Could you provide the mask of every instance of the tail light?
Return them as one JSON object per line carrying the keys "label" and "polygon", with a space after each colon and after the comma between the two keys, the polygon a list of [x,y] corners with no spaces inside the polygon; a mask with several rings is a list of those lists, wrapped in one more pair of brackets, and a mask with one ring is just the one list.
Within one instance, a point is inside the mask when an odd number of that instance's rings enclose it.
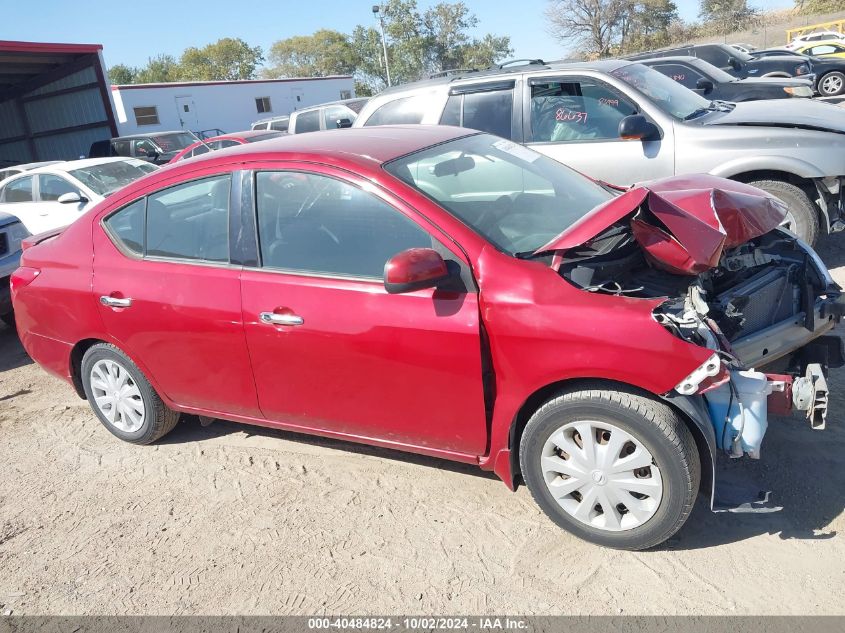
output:
{"label": "tail light", "polygon": [[27,267],[20,267],[12,273],[10,280],[10,287],[13,294],[22,288],[30,284],[39,276],[41,271],[38,269]]}
{"label": "tail light", "polygon": [[687,395],[700,394],[721,384],[729,377],[729,374],[722,365],[721,360],[717,354],[714,354],[694,370],[675,387],[676,391],[683,395]]}

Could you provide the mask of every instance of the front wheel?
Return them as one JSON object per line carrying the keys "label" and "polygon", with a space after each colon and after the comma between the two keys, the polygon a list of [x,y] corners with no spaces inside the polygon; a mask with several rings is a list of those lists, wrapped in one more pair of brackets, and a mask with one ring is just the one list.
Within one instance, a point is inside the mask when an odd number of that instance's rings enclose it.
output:
{"label": "front wheel", "polygon": [[805,192],[797,186],[783,181],[773,180],[762,180],[748,183],[782,200],[788,206],[788,214],[784,221],[783,226],[811,246],[815,244],[819,234],[819,221],[816,206]]}
{"label": "front wheel", "polygon": [[695,442],[687,426],[668,405],[632,392],[590,388],[565,393],[547,402],[529,419],[520,442],[519,457],[523,477],[536,502],[555,523],[584,540],[616,549],[641,550],[658,545],[676,533],[685,522],[693,506],[700,480],[700,461]]}
{"label": "front wheel", "polygon": [[135,444],[149,444],[159,439],[171,431],[179,420],[179,414],[168,408],[133,361],[114,345],[102,343],[91,347],[84,354],[81,365],[81,375],[85,394],[96,416],[109,431],[122,440]]}
{"label": "front wheel", "polygon": [[827,97],[841,95],[845,90],[845,74],[838,71],[834,71],[824,75],[818,82],[818,90],[821,95]]}

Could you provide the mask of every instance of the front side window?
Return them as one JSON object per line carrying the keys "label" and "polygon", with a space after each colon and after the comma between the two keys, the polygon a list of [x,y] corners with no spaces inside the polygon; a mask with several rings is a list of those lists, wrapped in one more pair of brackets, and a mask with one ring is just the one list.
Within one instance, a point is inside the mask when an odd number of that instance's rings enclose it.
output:
{"label": "front side window", "polygon": [[319,110],[312,110],[297,115],[295,126],[296,133],[302,133],[316,131],[320,130],[320,123]]}
{"label": "front side window", "polygon": [[513,90],[494,90],[450,95],[440,121],[441,124],[460,126],[494,134],[506,138],[511,138],[512,126]]}
{"label": "front side window", "polygon": [[563,165],[519,144],[485,134],[479,134],[460,138],[401,158],[384,165],[387,171],[435,200],[438,204],[501,250],[512,255],[533,252],[569,227],[597,205],[611,199],[613,194],[587,178]]}
{"label": "front side window", "polygon": [[159,124],[159,119],[156,106],[145,106],[143,107],[134,107],[133,110],[135,117],[137,126],[150,125],[155,125]]}
{"label": "front side window", "polygon": [[[289,127],[289,118],[285,117],[287,118],[272,121],[269,125],[269,129],[279,131],[287,132]],[[267,125],[265,127],[261,129],[267,129]]]}
{"label": "front side window", "polygon": [[33,176],[20,178],[7,184],[4,191],[4,201],[8,203],[14,203],[29,202],[33,201]]}
{"label": "front side window", "polygon": [[422,122],[427,104],[432,96],[431,92],[402,98],[391,101],[381,106],[369,117],[363,126],[371,126],[405,124],[418,124]]}
{"label": "front side window", "polygon": [[345,106],[329,106],[324,111],[324,121],[325,129],[335,129],[341,127],[341,122],[347,122],[351,125],[357,117],[357,114]]}
{"label": "front side window", "polygon": [[704,76],[692,68],[684,65],[667,63],[665,64],[661,63],[659,64],[653,64],[652,67],[660,72],[688,89],[697,90],[698,81]]}
{"label": "front side window", "polygon": [[147,202],[145,236],[145,255],[149,256],[217,262],[226,262],[229,258],[228,220],[230,176],[226,175],[189,182],[150,195]]}
{"label": "front side window", "polygon": [[62,177],[51,174],[39,174],[39,195],[41,201],[57,201],[60,196],[66,193],[79,193],[78,189]]}
{"label": "front side window", "polygon": [[387,259],[408,248],[433,246],[432,237],[406,216],[371,194],[335,178],[310,173],[280,172],[258,172],[256,181],[257,216],[262,267],[327,275],[381,279]]}
{"label": "front side window", "polygon": [[810,55],[822,55],[834,53],[842,49],[839,47],[831,45],[820,45],[812,48],[809,52]]}
{"label": "front side window", "polygon": [[[637,113],[637,108],[615,89],[600,81],[584,78],[567,78],[554,80],[539,80],[531,83],[531,129],[533,142],[577,142],[619,140],[619,123],[624,117]],[[651,71],[662,79],[667,79],[655,71]]]}

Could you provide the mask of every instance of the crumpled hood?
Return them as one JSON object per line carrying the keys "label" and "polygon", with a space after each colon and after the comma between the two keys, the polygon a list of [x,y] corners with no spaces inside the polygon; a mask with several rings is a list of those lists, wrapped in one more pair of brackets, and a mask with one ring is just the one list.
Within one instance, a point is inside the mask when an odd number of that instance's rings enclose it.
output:
{"label": "crumpled hood", "polygon": [[715,114],[701,120],[704,125],[756,125],[770,127],[782,127],[824,130],[845,134],[845,110],[835,105],[810,99],[783,99],[774,101],[764,100],[741,102],[730,112]]}
{"label": "crumpled hood", "polygon": [[541,248],[536,253],[567,250],[584,244],[612,225],[629,216],[633,236],[655,266],[678,274],[695,275],[717,266],[724,249],[734,247],[772,230],[781,224],[787,213],[787,206],[774,196],[752,186],[709,175],[685,175],[643,183],[596,207],[577,222]]}

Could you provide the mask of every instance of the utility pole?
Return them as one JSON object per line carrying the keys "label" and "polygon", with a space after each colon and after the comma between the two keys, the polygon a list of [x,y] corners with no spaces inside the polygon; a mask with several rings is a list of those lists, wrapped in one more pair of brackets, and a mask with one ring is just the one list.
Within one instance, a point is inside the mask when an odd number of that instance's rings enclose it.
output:
{"label": "utility pole", "polygon": [[386,41],[383,19],[383,15],[380,11],[380,5],[372,5],[372,13],[379,19],[383,49],[385,67],[388,87],[391,87],[391,82]]}

